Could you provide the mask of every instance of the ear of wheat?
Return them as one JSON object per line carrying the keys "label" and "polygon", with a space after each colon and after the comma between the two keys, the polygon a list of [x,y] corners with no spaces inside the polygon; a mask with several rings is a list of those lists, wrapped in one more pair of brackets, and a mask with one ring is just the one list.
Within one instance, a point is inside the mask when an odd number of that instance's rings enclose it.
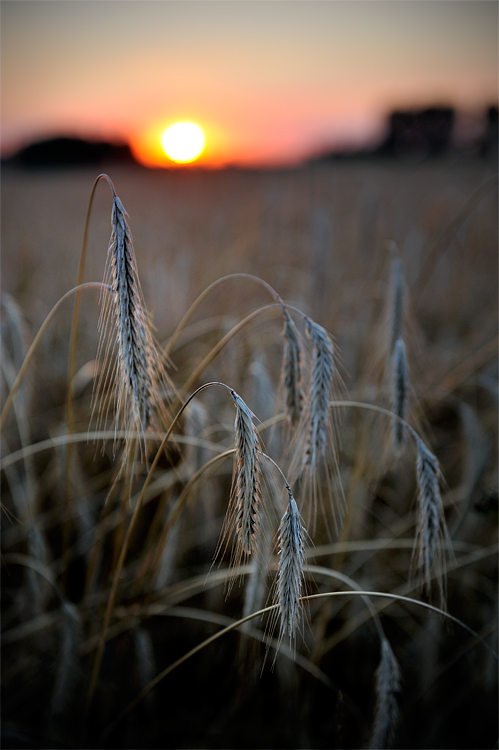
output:
{"label": "ear of wheat", "polygon": [[[164,413],[164,392],[168,387],[168,378],[162,365],[152,336],[150,324],[139,279],[131,232],[127,220],[127,214],[119,198],[113,191],[112,230],[104,279],[111,293],[103,294],[99,326],[101,333],[97,358],[103,361],[94,396],[94,409],[99,399],[100,420],[105,419],[113,406],[115,429],[138,430],[141,440],[141,451],[145,453],[145,431],[154,426],[159,429],[161,425],[160,415]],[[111,355],[114,329],[118,349],[115,362]]]}
{"label": "ear of wheat", "polygon": [[445,546],[450,540],[446,524],[440,488],[441,473],[437,459],[418,437],[417,442],[417,463],[416,467],[418,486],[418,521],[413,563],[422,576],[427,593],[431,594],[431,586],[432,576],[436,577],[442,608],[445,604],[445,573],[444,566],[445,558],[444,554]]}
{"label": "ear of wheat", "polygon": [[232,392],[236,407],[235,434],[236,447],[235,458],[235,474],[234,479],[235,485],[236,523],[236,532],[239,544],[243,553],[248,556],[254,551],[260,520],[262,496],[260,480],[261,468],[258,452],[258,436],[253,421],[253,414],[238,394]]}
{"label": "ear of wheat", "polygon": [[236,408],[234,461],[231,494],[228,508],[224,522],[216,555],[228,546],[230,539],[234,539],[234,547],[231,553],[231,566],[237,567],[250,556],[258,554],[259,535],[262,529],[261,521],[263,498],[261,486],[262,466],[258,447],[259,439],[253,420],[254,416],[244,401],[234,390],[230,389]]}
{"label": "ear of wheat", "polygon": [[334,410],[330,408],[330,402],[335,396],[336,386],[341,387],[341,379],[336,368],[334,347],[331,338],[325,329],[307,316],[304,316],[307,335],[312,345],[312,360],[308,368],[304,402],[300,422],[294,436],[293,453],[289,473],[293,482],[299,482],[301,495],[307,499],[307,509],[305,517],[312,534],[314,533],[318,509],[322,511],[324,522],[329,531],[329,509],[331,512],[335,530],[338,533],[344,512],[345,502],[338,470],[336,416]]}
{"label": "ear of wheat", "polygon": [[369,748],[375,749],[386,748],[391,746],[399,716],[398,699],[398,694],[400,690],[400,668],[387,639],[383,637],[381,641],[381,659],[376,674],[376,703],[374,724],[369,744]]}
{"label": "ear of wheat", "polygon": [[305,464],[313,474],[320,460],[325,458],[328,435],[332,436],[332,419],[329,404],[333,388],[335,369],[333,345],[329,336],[325,329],[307,317],[306,324],[306,329],[313,346],[313,356],[311,382],[309,400],[307,406],[308,432],[305,457]]}
{"label": "ear of wheat", "polygon": [[277,597],[280,615],[280,640],[287,634],[292,642],[295,638],[296,630],[300,623],[301,604],[300,599],[303,587],[303,575],[305,559],[304,554],[304,531],[296,502],[288,484],[288,505],[279,527],[278,536],[279,560],[277,582]]}
{"label": "ear of wheat", "polygon": [[284,328],[284,336],[285,340],[283,366],[283,381],[285,392],[285,401],[286,411],[290,424],[294,428],[298,425],[302,412],[304,396],[303,397],[301,364],[302,352],[298,332],[294,323],[288,312],[284,310],[285,325]]}
{"label": "ear of wheat", "polygon": [[[392,354],[391,363],[391,370],[392,382],[391,386],[392,398],[392,410],[399,418],[405,420],[407,415],[409,384],[407,359],[405,345],[402,338],[398,338],[395,342]],[[405,433],[405,427],[403,423],[398,420],[393,420],[393,440],[396,451],[400,451],[402,447]]]}

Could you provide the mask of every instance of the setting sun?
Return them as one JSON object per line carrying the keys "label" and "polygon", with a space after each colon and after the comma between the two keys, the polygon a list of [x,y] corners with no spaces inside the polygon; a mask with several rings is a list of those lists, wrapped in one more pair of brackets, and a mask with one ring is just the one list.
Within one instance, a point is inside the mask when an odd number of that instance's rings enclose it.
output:
{"label": "setting sun", "polygon": [[204,149],[205,143],[205,137],[203,131],[197,124],[190,122],[178,122],[165,130],[161,138],[162,147],[167,156],[172,160],[178,163],[188,163],[197,159]]}

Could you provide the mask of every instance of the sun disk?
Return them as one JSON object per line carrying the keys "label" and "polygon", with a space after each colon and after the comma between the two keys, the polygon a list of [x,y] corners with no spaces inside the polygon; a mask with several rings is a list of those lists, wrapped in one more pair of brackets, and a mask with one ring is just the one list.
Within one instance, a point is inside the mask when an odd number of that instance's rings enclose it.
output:
{"label": "sun disk", "polygon": [[165,130],[161,138],[162,147],[167,156],[172,160],[178,163],[188,163],[197,159],[204,149],[205,143],[205,139],[203,131],[197,124],[190,122],[178,122]]}

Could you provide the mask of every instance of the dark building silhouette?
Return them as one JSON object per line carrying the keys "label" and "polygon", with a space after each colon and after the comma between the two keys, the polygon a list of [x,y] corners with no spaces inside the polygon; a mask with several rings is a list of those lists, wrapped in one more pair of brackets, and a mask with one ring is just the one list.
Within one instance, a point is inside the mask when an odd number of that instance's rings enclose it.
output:
{"label": "dark building silhouette", "polygon": [[414,158],[414,157],[423,158],[441,155],[450,149],[452,141],[452,135],[455,119],[454,109],[450,107],[431,107],[420,110],[397,110],[391,113],[388,122],[388,135],[378,150],[378,153],[388,156]]}
{"label": "dark building silhouette", "polygon": [[24,167],[53,167],[76,166],[98,166],[109,162],[127,164],[136,163],[128,145],[118,145],[102,141],[88,141],[83,139],[68,137],[57,137],[32,143],[19,151],[9,161],[14,164]]}
{"label": "dark building silhouette", "polygon": [[485,130],[480,147],[480,154],[483,156],[491,156],[497,159],[499,142],[498,126],[498,106],[491,106],[487,108],[486,119],[486,125]]}
{"label": "dark building silhouette", "polygon": [[454,150],[454,130],[456,119],[454,107],[433,106],[420,109],[394,110],[387,116],[386,125],[386,135],[379,145],[369,148],[336,149],[313,158],[311,161],[326,162],[339,160],[388,158],[399,160],[408,159],[418,161],[439,156]]}

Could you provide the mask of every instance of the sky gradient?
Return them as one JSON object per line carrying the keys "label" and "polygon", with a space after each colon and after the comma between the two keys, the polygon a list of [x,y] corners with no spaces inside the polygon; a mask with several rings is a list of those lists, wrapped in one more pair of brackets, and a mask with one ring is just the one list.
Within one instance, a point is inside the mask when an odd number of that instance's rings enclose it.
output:
{"label": "sky gradient", "polygon": [[268,165],[292,163],[326,148],[358,143],[378,136],[386,113],[394,107],[446,103],[462,108],[474,108],[497,102],[498,74],[498,3],[493,0],[365,0],[254,0],[250,2],[231,0],[1,0],[2,146],[3,155],[32,139],[62,134],[130,141],[137,156],[149,163],[168,161],[161,153],[160,132],[177,120],[193,120],[204,128],[208,142],[201,162],[215,166],[230,163]]}

